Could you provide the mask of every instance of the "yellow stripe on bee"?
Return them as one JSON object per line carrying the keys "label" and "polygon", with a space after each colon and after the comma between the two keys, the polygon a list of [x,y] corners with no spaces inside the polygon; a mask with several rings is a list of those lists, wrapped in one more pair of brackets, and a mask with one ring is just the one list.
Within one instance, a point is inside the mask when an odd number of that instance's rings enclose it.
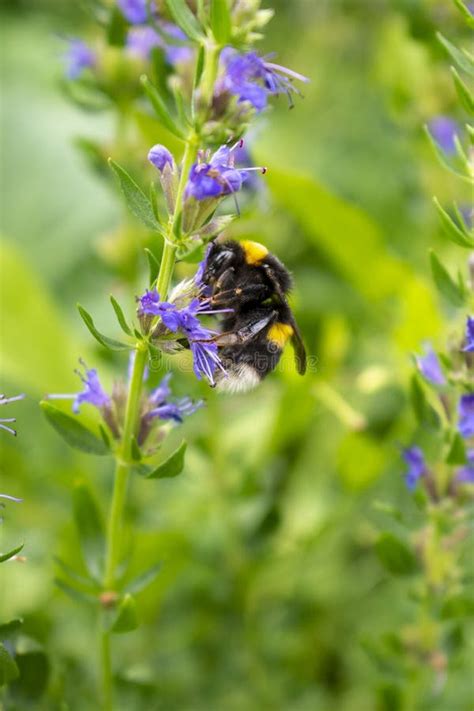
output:
{"label": "yellow stripe on bee", "polygon": [[268,254],[268,249],[263,245],[257,242],[245,240],[240,243],[244,251],[245,255],[245,259],[248,264],[257,264],[263,260]]}
{"label": "yellow stripe on bee", "polygon": [[283,349],[288,340],[293,334],[293,329],[291,325],[279,322],[277,322],[271,326],[267,334],[268,339]]}

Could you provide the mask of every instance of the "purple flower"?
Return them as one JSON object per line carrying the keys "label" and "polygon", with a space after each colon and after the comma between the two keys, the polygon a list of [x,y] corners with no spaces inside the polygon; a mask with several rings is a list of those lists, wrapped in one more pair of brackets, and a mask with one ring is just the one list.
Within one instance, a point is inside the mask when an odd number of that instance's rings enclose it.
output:
{"label": "purple flower", "polygon": [[161,173],[168,163],[172,168],[174,162],[173,157],[169,150],[164,146],[160,144],[155,144],[150,150],[148,154],[148,159]]}
{"label": "purple flower", "polygon": [[428,123],[428,129],[432,137],[442,151],[449,155],[453,155],[456,151],[455,138],[459,129],[458,124],[452,119],[446,116],[437,116]]}
{"label": "purple flower", "polygon": [[163,43],[161,38],[152,27],[144,26],[138,26],[130,29],[127,35],[126,46],[129,51],[130,52],[137,55],[143,59],[148,59],[153,48],[158,47],[162,47]]}
{"label": "purple flower", "polygon": [[459,421],[458,422],[458,429],[463,438],[471,438],[474,434],[474,393],[470,393],[462,396],[459,401],[458,410]]}
{"label": "purple flower", "polygon": [[221,146],[210,158],[201,152],[198,160],[191,168],[185,192],[185,198],[193,198],[197,200],[203,200],[209,198],[218,198],[229,194],[238,192],[247,178],[249,173],[256,170],[265,173],[266,168],[235,168],[235,150],[243,145],[243,140],[230,147],[226,145]]}
{"label": "purple flower", "polygon": [[84,370],[84,375],[78,370],[75,371],[85,386],[82,392],[75,394],[54,394],[48,395],[48,399],[74,399],[73,410],[75,414],[78,414],[80,405],[84,403],[88,403],[96,407],[103,412],[109,409],[111,403],[111,399],[103,389],[100,382],[96,369],[89,369],[81,358],[80,363]]}
{"label": "purple flower", "polygon": [[[9,418],[0,418],[0,428],[8,432],[14,436],[17,434],[15,430],[4,423],[12,423],[16,422],[16,417],[11,417]],[[0,406],[5,405],[17,401],[22,400],[26,395],[22,394],[8,398],[4,395],[0,393]]]}
{"label": "purple flower", "polygon": [[225,66],[225,73],[219,84],[219,90],[227,91],[237,96],[240,101],[249,101],[258,112],[266,108],[268,96],[286,93],[291,100],[292,92],[300,93],[293,83],[295,79],[305,82],[310,80],[306,77],[282,66],[267,61],[254,52],[241,54],[230,48],[226,48],[222,54],[222,58]]}
{"label": "purple flower", "polygon": [[68,79],[73,80],[77,79],[82,74],[85,69],[94,67],[96,60],[96,56],[92,49],[87,46],[82,40],[76,38],[69,40],[69,46],[64,56],[64,58],[66,65],[66,75]]}
{"label": "purple flower", "polygon": [[456,476],[457,481],[463,483],[467,483],[474,484],[474,449],[469,449],[467,453],[467,464],[459,469]]}
{"label": "purple flower", "polygon": [[425,346],[425,355],[417,357],[416,360],[418,368],[424,377],[433,384],[440,385],[444,385],[446,382],[438,357],[430,345]]}
{"label": "purple flower", "polygon": [[[172,43],[164,40],[163,45],[166,61],[173,66],[180,63],[184,63],[190,61],[193,56],[193,51],[189,46],[172,44]],[[172,38],[174,38],[180,41],[185,41],[187,38],[184,32],[175,24],[167,22],[161,22],[161,26],[164,32]]]}
{"label": "purple flower", "polygon": [[474,352],[474,318],[469,316],[467,318],[465,332],[465,341],[466,341],[465,345],[462,349],[462,351],[467,352]]}
{"label": "purple flower", "polygon": [[[147,22],[148,16],[147,0],[117,0],[117,3],[124,17],[132,24],[141,24]],[[152,9],[154,9],[154,5],[152,5]]]}
{"label": "purple flower", "polygon": [[139,304],[138,311],[138,316],[147,315],[159,316],[167,328],[174,332],[178,330],[179,326],[179,320],[176,314],[176,307],[174,304],[167,302],[161,302],[159,294],[155,291],[151,290],[147,290],[143,296],[138,299]]}
{"label": "purple flower", "polygon": [[405,480],[407,488],[411,491],[415,488],[417,483],[420,478],[426,471],[426,465],[423,453],[419,447],[414,446],[403,450],[403,457],[408,466],[408,470],[405,475]]}
{"label": "purple flower", "polygon": [[170,400],[171,392],[169,384],[172,374],[168,373],[164,377],[159,385],[149,395],[148,402],[151,407],[147,414],[147,418],[153,418],[157,417],[163,420],[174,420],[175,422],[182,423],[184,417],[192,414],[203,405],[203,401],[194,402],[188,397],[172,400]]}

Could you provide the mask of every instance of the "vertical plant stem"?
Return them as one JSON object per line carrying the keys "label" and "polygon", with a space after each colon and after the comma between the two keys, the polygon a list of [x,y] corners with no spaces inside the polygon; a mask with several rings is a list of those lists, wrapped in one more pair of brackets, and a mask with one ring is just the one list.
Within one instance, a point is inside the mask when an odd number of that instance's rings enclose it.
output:
{"label": "vertical plant stem", "polygon": [[218,65],[221,47],[210,42],[206,44],[205,51],[204,64],[200,87],[203,106],[208,107],[212,100],[218,69]]}
{"label": "vertical plant stem", "polygon": [[103,711],[113,711],[113,684],[112,673],[111,656],[110,633],[105,629],[106,619],[104,614],[101,621],[100,638],[101,664],[101,672],[102,678],[101,682],[102,688],[102,703]]}

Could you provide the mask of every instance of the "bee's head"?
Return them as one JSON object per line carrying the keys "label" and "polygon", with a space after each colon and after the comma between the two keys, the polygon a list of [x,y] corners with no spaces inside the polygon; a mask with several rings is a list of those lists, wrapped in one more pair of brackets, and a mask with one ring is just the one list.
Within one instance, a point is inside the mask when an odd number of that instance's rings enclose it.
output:
{"label": "bee's head", "polygon": [[202,279],[203,283],[212,286],[227,269],[235,264],[238,259],[238,253],[239,247],[238,243],[228,242],[221,243],[213,242],[210,247],[207,256]]}

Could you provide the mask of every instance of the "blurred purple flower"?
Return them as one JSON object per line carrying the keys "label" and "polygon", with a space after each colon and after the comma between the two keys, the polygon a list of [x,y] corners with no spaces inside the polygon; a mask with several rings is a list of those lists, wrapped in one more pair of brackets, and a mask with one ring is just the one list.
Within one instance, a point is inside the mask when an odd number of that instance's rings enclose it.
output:
{"label": "blurred purple flower", "polygon": [[437,355],[434,351],[431,346],[427,345],[425,348],[425,356],[417,356],[416,360],[418,368],[424,377],[433,384],[440,385],[445,385],[446,380],[441,368],[441,364]]}
{"label": "blurred purple flower", "polygon": [[171,400],[171,390],[168,385],[173,374],[167,373],[158,386],[150,394],[148,398],[148,403],[151,409],[147,413],[146,418],[157,418],[164,420],[174,420],[175,422],[182,423],[184,417],[192,414],[198,409],[204,405],[202,401],[193,402],[189,397]]}
{"label": "blurred purple flower", "polygon": [[102,411],[102,413],[110,407],[111,399],[103,389],[98,376],[96,369],[88,369],[84,361],[80,358],[80,363],[84,371],[84,375],[78,370],[75,371],[84,385],[84,390],[76,394],[53,394],[47,395],[48,399],[73,399],[73,410],[75,414],[79,414],[79,408],[81,404],[86,403],[90,404]]}
{"label": "blurred purple flower", "polygon": [[308,78],[285,67],[267,61],[255,52],[241,54],[231,48],[226,48],[221,55],[225,68],[224,75],[217,86],[220,91],[227,91],[237,96],[240,101],[249,101],[258,112],[263,110],[267,104],[268,96],[286,93],[292,102],[291,96],[293,92],[300,93],[293,83],[295,79],[304,82],[309,82]]}
{"label": "blurred purple flower", "polygon": [[409,448],[404,449],[402,455],[408,466],[408,470],[405,475],[405,480],[407,488],[411,491],[415,488],[417,483],[420,478],[426,471],[426,465],[423,453],[419,447],[414,446]]}
{"label": "blurred purple flower", "polygon": [[69,45],[67,50],[64,55],[64,59],[66,66],[65,72],[68,79],[73,80],[77,79],[82,74],[85,69],[94,67],[96,60],[96,56],[92,49],[85,44],[82,40],[75,38],[69,40]]}
{"label": "blurred purple flower", "polygon": [[149,162],[153,164],[161,173],[167,164],[173,167],[174,160],[172,155],[168,149],[164,146],[160,144],[155,144],[150,150],[148,154],[148,158]]}
{"label": "blurred purple flower", "polygon": [[[17,434],[15,430],[4,423],[12,423],[16,422],[16,417],[11,417],[9,418],[0,418],[0,428],[8,432],[14,436]],[[8,398],[3,394],[0,394],[0,406],[24,399],[25,395],[22,394]]]}
{"label": "blurred purple flower", "polygon": [[[128,50],[144,59],[148,59],[153,48],[159,48],[163,50],[167,62],[172,66],[190,60],[193,55],[193,50],[187,46],[173,44],[171,38],[169,41],[151,27],[143,25],[130,28],[127,35],[126,45]],[[186,36],[179,27],[170,23],[160,22],[160,26],[167,35],[178,40],[186,40]]]}
{"label": "blurred purple flower", "polygon": [[471,438],[474,434],[474,393],[471,393],[464,395],[460,398],[458,408],[458,417],[459,415],[458,427],[460,434],[465,438]]}
{"label": "blurred purple flower", "polygon": [[146,26],[139,26],[130,28],[127,35],[126,46],[131,53],[135,54],[143,59],[148,59],[153,48],[158,47],[162,47],[162,39],[153,28]]}
{"label": "blurred purple flower", "polygon": [[466,321],[465,334],[465,346],[461,350],[464,352],[474,352],[474,318],[469,316],[468,316]]}
{"label": "blurred purple flower", "polygon": [[453,155],[456,151],[455,140],[454,140],[459,130],[458,124],[452,119],[446,116],[439,116],[432,119],[428,124],[428,129],[432,137],[442,151],[449,155]]}
{"label": "blurred purple flower", "polygon": [[[147,22],[148,16],[148,5],[147,0],[117,0],[117,4],[125,18],[132,24],[141,24]],[[154,2],[151,7],[154,11]]]}
{"label": "blurred purple flower", "polygon": [[[193,49],[188,46],[180,44],[174,44],[170,41],[164,41],[163,46],[165,52],[165,56],[168,63],[173,66],[177,64],[188,62],[193,58]],[[186,41],[187,38],[184,32],[175,24],[167,22],[161,22],[161,26],[164,32],[172,38],[182,41]]]}
{"label": "blurred purple flower", "polygon": [[463,467],[459,468],[456,477],[457,481],[463,483],[469,483],[474,484],[474,449],[469,449],[467,453],[467,464]]}
{"label": "blurred purple flower", "polygon": [[239,191],[246,180],[250,172],[255,171],[266,172],[266,168],[255,167],[235,168],[235,152],[238,147],[242,147],[244,141],[240,141],[233,146],[223,145],[209,158],[201,152],[198,160],[191,168],[186,187],[185,195],[186,199],[191,197],[197,200],[203,200],[209,198],[219,198]]}

